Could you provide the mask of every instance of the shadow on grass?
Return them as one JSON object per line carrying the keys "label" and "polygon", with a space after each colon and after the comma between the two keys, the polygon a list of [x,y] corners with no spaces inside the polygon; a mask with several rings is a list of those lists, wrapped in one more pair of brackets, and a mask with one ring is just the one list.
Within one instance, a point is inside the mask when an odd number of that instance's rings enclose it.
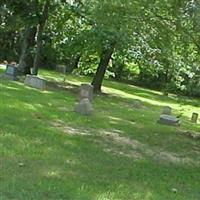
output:
{"label": "shadow on grass", "polygon": [[[95,96],[94,107],[96,111],[91,117],[80,116],[72,111],[77,97],[77,84],[72,79],[67,84],[49,91],[41,91],[26,87],[22,84],[8,81],[3,82],[1,88],[1,100],[0,104],[1,116],[0,126],[3,155],[1,159],[3,174],[1,178],[5,183],[0,191],[4,199],[73,199],[77,200],[92,199],[158,199],[195,200],[199,199],[199,167],[188,165],[181,161],[179,164],[152,159],[153,155],[147,154],[153,147],[163,152],[174,152],[178,158],[188,158],[195,160],[199,154],[199,143],[177,135],[174,127],[159,126],[155,123],[162,107],[148,101],[142,101],[145,107],[141,109],[136,109],[131,106],[132,98],[144,97],[138,95],[134,96],[137,90],[119,88],[115,86],[108,88],[108,95]],[[63,124],[51,125],[54,121],[61,121]],[[179,190],[178,195],[172,192],[173,187]]]}

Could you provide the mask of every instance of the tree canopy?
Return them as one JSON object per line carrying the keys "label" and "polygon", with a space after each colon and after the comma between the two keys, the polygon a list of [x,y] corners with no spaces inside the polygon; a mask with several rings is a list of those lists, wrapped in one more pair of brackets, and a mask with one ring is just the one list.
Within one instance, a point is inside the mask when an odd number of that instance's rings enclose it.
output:
{"label": "tree canopy", "polygon": [[180,93],[192,96],[200,96],[200,0],[165,0],[161,1],[157,0],[146,0],[142,1],[132,0],[59,0],[31,0],[25,1],[21,0],[1,1],[0,8],[0,60],[17,61],[22,74],[30,73],[30,68],[34,68],[33,73],[37,74],[39,68],[46,67],[54,69],[57,64],[66,64],[68,73],[74,72],[93,76],[92,83],[96,92],[101,91],[101,87],[104,77],[112,78],[123,81],[129,81],[136,84],[163,90],[165,93],[172,92]]}

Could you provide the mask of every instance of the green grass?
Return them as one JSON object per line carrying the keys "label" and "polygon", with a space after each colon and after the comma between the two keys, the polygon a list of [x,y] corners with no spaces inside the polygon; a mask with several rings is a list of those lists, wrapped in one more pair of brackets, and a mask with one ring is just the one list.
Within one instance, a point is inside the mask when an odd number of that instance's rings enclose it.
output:
{"label": "green grass", "polygon": [[[48,79],[57,82],[61,89],[55,88],[44,92],[24,86],[22,83],[4,80],[0,82],[0,180],[0,199],[5,200],[43,200],[47,199],[56,200],[157,200],[200,200],[200,141],[189,138],[179,133],[186,131],[200,133],[200,124],[193,124],[189,122],[192,112],[200,112],[200,101],[196,99],[178,98],[173,95],[164,98],[159,92],[109,81],[104,81],[103,95],[95,96],[93,104],[95,112],[92,116],[87,117],[79,115],[73,112],[74,106],[78,99],[78,87],[81,83],[91,81],[88,77],[67,76],[64,84],[62,75],[48,71],[40,71],[41,75]],[[171,105],[174,115],[182,114],[181,127],[170,127],[156,123],[163,105]],[[136,109],[132,107],[133,99],[140,99],[143,104],[143,109]]]}

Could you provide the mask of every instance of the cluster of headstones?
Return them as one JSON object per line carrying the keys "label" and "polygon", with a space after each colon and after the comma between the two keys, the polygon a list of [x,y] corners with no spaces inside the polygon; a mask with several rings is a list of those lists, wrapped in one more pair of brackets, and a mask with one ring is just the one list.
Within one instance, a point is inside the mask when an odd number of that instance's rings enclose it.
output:
{"label": "cluster of headstones", "polygon": [[[75,105],[74,111],[83,115],[91,115],[93,111],[92,103],[93,97],[93,86],[89,84],[82,84],[80,88],[80,94],[79,103]],[[172,108],[168,106],[164,106],[162,112],[158,121],[157,122],[161,124],[177,126],[180,126],[180,122],[179,118],[172,115]],[[43,90],[47,89],[47,81],[37,76],[31,75],[26,75],[25,82],[24,80],[25,85],[35,88]],[[4,75],[5,77],[13,80],[17,80],[18,78],[19,72],[16,64],[7,64],[6,70]],[[193,123],[197,123],[198,118],[198,114],[193,112],[191,120]],[[133,105],[136,108],[140,108],[142,103],[138,100],[134,100]]]}
{"label": "cluster of headstones", "polygon": [[[163,110],[158,121],[157,122],[161,124],[176,126],[180,126],[180,119],[178,117],[172,116],[172,108],[168,106],[164,106],[163,109]],[[198,117],[198,113],[192,113],[191,122],[193,123],[197,123]]]}
{"label": "cluster of headstones", "polygon": [[[45,80],[37,76],[31,75],[26,75],[24,82],[25,85],[35,88],[39,89],[44,90],[47,88],[47,85]],[[6,67],[5,73],[3,74],[3,78],[7,78],[13,80],[18,80],[20,76],[21,75],[16,63],[10,63],[12,64],[7,64]]]}
{"label": "cluster of headstones", "polygon": [[180,126],[180,122],[179,118],[176,117],[171,115],[172,113],[172,108],[168,106],[164,106],[166,107],[163,107],[163,110],[158,121],[158,123],[169,125],[178,126]]}
{"label": "cluster of headstones", "polygon": [[[81,114],[86,115],[91,115],[93,110],[92,104],[93,94],[93,86],[88,84],[82,84],[80,88],[80,94],[79,103],[75,105],[74,111]],[[47,83],[45,79],[43,79],[40,77],[32,75],[26,75],[24,82],[25,85],[42,90],[46,90],[47,88]],[[9,64],[8,63],[5,72],[5,73],[3,76],[12,80],[18,80],[18,75],[19,77],[20,73],[17,67],[17,65]]]}

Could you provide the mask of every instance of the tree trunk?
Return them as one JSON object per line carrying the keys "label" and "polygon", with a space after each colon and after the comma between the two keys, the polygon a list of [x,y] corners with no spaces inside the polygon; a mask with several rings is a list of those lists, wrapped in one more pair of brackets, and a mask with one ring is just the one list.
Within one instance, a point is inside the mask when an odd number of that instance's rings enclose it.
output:
{"label": "tree trunk", "polygon": [[38,73],[39,66],[41,58],[42,46],[42,36],[45,25],[48,18],[49,7],[50,5],[50,0],[46,0],[42,13],[42,15],[39,20],[39,23],[37,27],[37,31],[36,48],[36,54],[34,59],[33,70],[33,75],[37,75]]}
{"label": "tree trunk", "polygon": [[38,73],[39,66],[41,58],[42,42],[42,36],[43,28],[39,25],[38,24],[37,31],[37,37],[36,48],[36,52],[34,60],[33,69],[33,75],[37,75]]}
{"label": "tree trunk", "polygon": [[22,39],[21,52],[19,62],[19,70],[22,75],[30,74],[30,67],[28,63],[28,61],[30,54],[30,46],[31,48],[34,44],[34,40],[36,32],[36,28],[34,27],[26,27],[22,37],[23,37]]}
{"label": "tree trunk", "polygon": [[92,84],[94,88],[94,92],[97,93],[97,92],[101,92],[101,88],[104,76],[109,62],[114,51],[114,45],[111,46],[111,47],[107,49],[103,49],[100,60],[97,70],[94,76],[91,84]]}

